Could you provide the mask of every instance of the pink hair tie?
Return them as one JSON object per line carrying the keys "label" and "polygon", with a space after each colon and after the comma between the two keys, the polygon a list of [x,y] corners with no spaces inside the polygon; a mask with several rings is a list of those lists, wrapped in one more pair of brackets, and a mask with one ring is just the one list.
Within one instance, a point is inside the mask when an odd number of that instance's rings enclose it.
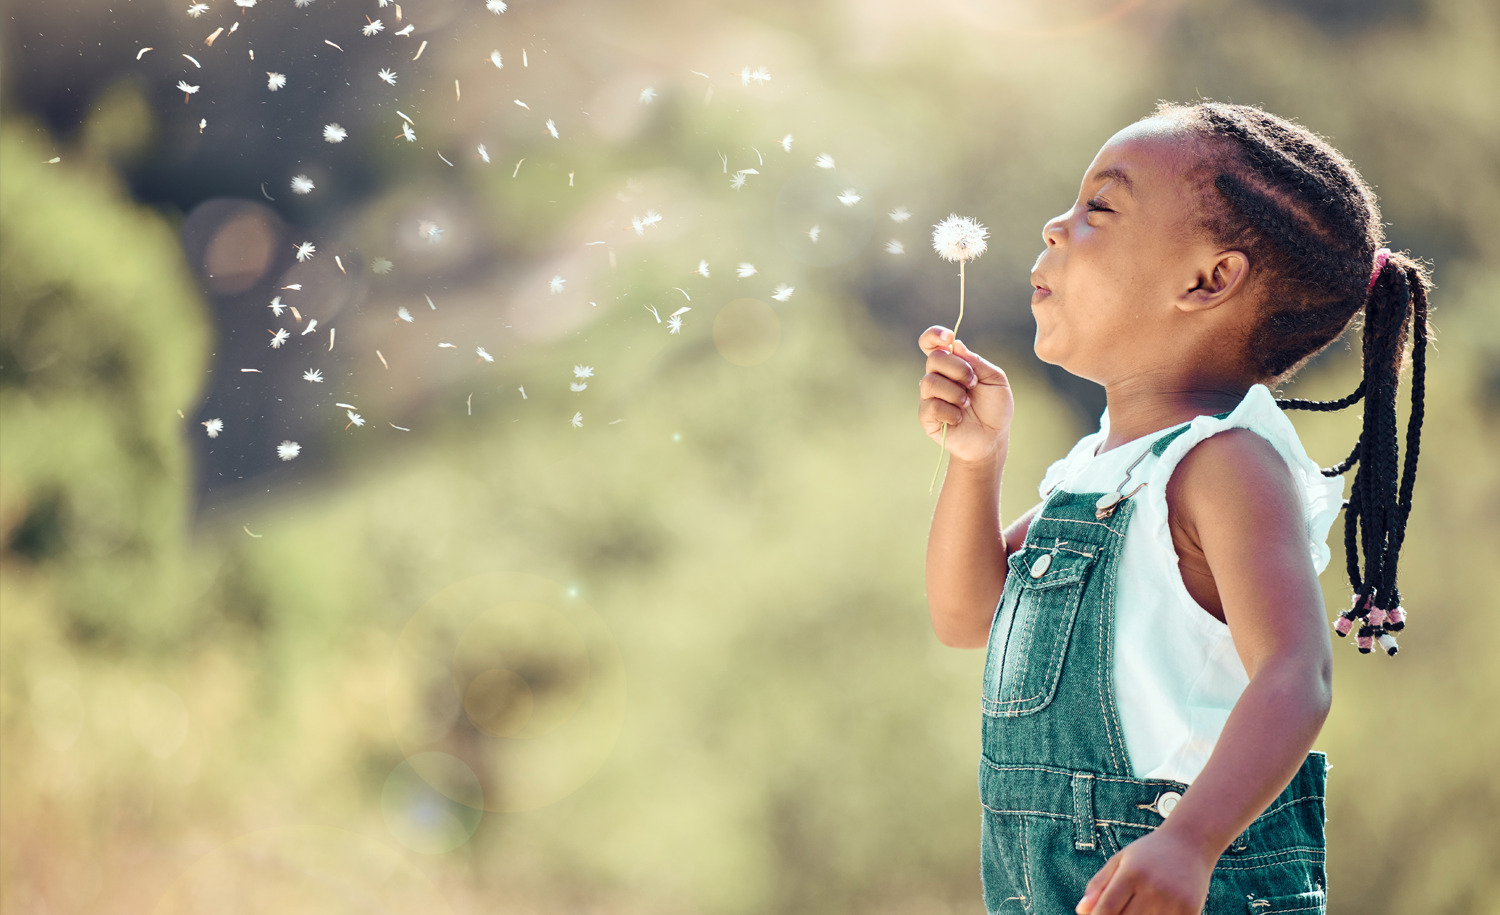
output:
{"label": "pink hair tie", "polygon": [[1367,285],[1367,293],[1371,290],[1378,279],[1388,260],[1392,252],[1389,248],[1381,248],[1375,253],[1374,262],[1375,265]]}

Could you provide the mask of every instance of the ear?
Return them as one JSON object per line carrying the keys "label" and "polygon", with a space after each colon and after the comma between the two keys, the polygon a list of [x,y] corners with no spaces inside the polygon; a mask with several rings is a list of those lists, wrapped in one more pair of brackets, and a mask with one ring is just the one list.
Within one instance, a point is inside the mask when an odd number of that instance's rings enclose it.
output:
{"label": "ear", "polygon": [[1206,311],[1222,304],[1248,285],[1249,271],[1249,259],[1243,252],[1236,250],[1220,251],[1201,266],[1195,277],[1195,284],[1181,295],[1176,304],[1179,309],[1190,312]]}

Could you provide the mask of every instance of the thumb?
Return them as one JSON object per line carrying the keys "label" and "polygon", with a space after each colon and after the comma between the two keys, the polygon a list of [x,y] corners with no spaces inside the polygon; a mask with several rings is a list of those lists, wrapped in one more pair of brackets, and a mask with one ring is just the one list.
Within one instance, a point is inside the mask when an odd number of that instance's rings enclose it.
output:
{"label": "thumb", "polygon": [[996,365],[971,350],[959,340],[955,339],[952,352],[969,363],[976,373],[978,383],[982,384],[1007,383],[1005,373]]}
{"label": "thumb", "polygon": [[1075,912],[1079,915],[1087,915],[1093,911],[1113,875],[1119,868],[1119,856],[1114,856],[1092,877],[1086,886],[1084,895],[1076,905]]}

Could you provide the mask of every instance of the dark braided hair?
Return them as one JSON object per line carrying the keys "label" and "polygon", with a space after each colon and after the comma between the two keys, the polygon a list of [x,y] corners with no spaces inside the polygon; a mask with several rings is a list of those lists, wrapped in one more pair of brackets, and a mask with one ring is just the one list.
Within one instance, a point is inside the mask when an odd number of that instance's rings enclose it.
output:
{"label": "dark braided hair", "polygon": [[[1364,401],[1363,430],[1347,458],[1322,472],[1333,477],[1357,467],[1345,511],[1344,541],[1353,603],[1334,623],[1341,637],[1359,624],[1355,644],[1366,653],[1377,643],[1392,656],[1398,649],[1392,633],[1405,627],[1397,582],[1397,562],[1411,508],[1424,408],[1429,276],[1425,266],[1410,255],[1386,250],[1376,197],[1350,162],[1328,143],[1306,129],[1254,107],[1204,101],[1193,105],[1159,104],[1154,116],[1172,121],[1203,145],[1205,156],[1188,176],[1200,186],[1202,226],[1218,244],[1236,247],[1247,254],[1264,309],[1244,342],[1250,371],[1275,383],[1285,381],[1362,317],[1363,378],[1351,394],[1333,401],[1278,399],[1282,408],[1332,412]],[[1410,345],[1411,397],[1404,460],[1400,454],[1396,391]]]}

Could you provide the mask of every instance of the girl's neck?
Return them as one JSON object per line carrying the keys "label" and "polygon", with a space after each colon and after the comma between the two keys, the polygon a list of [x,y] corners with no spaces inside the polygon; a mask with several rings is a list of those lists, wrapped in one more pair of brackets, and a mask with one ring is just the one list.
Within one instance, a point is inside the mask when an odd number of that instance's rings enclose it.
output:
{"label": "girl's neck", "polygon": [[1189,421],[1198,415],[1209,415],[1231,410],[1241,402],[1253,382],[1221,380],[1205,384],[1170,384],[1159,386],[1142,384],[1139,379],[1118,385],[1106,385],[1107,407],[1109,433],[1097,450],[1097,455],[1155,432]]}

